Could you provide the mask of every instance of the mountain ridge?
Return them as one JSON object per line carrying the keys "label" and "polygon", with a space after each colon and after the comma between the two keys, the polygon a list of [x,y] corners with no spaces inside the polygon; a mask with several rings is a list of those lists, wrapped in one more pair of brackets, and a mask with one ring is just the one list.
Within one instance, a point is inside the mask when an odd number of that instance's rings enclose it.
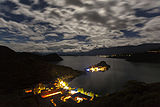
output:
{"label": "mountain ridge", "polygon": [[62,55],[83,55],[81,56],[86,55],[90,55],[88,56],[92,55],[90,56],[99,55],[104,55],[119,54],[123,54],[136,53],[140,53],[145,52],[151,50],[160,48],[160,43],[148,43],[144,44],[136,45],[120,46],[107,48],[103,47],[105,48],[99,48],[91,50],[87,52],[75,52],[61,53],[58,54]]}

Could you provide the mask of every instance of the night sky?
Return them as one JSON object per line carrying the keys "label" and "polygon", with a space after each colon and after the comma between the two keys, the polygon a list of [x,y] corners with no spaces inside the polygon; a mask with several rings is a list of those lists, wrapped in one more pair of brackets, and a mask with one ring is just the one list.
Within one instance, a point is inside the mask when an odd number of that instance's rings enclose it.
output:
{"label": "night sky", "polygon": [[4,45],[9,47],[17,51],[40,52],[69,52],[86,51],[101,47],[108,47],[130,45],[136,45],[146,43],[160,43],[160,0],[0,0],[0,45]]}

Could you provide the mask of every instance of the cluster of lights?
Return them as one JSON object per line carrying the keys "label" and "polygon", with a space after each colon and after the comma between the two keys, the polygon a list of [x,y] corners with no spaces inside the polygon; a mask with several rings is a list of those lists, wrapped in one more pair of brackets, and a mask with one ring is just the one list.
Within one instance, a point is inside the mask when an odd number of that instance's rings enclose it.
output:
{"label": "cluster of lights", "polygon": [[98,66],[98,67],[93,66],[91,67],[86,69],[87,72],[98,72],[107,70],[107,67]]}
{"label": "cluster of lights", "polygon": [[[32,90],[30,89],[25,89],[25,93],[29,93],[33,92],[35,94],[40,94],[42,98],[50,98],[51,103],[55,106],[56,106],[56,103],[52,100],[54,99],[50,97],[52,97],[59,94],[63,95],[63,94],[65,95],[61,97],[61,101],[66,102],[67,102],[68,99],[71,99],[78,103],[83,102],[81,101],[87,100],[91,101],[95,98],[93,97],[98,97],[98,95],[91,92],[87,92],[83,90],[85,89],[81,88],[77,88],[77,89],[69,87],[68,83],[64,82],[62,79],[58,78],[55,82],[53,86],[54,87],[48,88],[46,88],[46,86],[44,84],[40,83]],[[90,97],[92,98],[89,99],[77,96],[75,97],[73,97],[71,96],[78,93],[80,93]],[[64,93],[67,92],[67,94]],[[44,93],[45,92],[47,93]]]}

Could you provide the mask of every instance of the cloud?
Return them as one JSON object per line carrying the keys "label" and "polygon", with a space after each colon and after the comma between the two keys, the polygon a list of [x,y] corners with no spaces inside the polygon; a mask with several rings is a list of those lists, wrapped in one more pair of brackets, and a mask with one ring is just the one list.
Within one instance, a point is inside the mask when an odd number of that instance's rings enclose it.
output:
{"label": "cloud", "polygon": [[36,41],[37,40],[44,40],[46,38],[43,36],[34,36],[30,37],[30,40]]}
{"label": "cloud", "polygon": [[115,46],[132,44],[133,45],[150,42],[150,43],[159,42],[159,37],[160,19],[159,21],[160,16],[159,12],[160,8],[160,1],[158,0],[100,0],[24,0],[0,0],[0,34],[3,35],[0,39],[2,44],[9,46],[21,51],[23,50],[28,51],[54,51],[66,52],[73,51],[86,51],[90,50],[94,48],[103,47],[110,47]]}
{"label": "cloud", "polygon": [[147,22],[143,28],[141,29],[140,34],[146,38],[150,41],[159,41],[160,39],[160,34],[159,36],[160,32],[160,25],[159,20],[160,22],[160,16],[159,16],[157,17],[156,17]]}

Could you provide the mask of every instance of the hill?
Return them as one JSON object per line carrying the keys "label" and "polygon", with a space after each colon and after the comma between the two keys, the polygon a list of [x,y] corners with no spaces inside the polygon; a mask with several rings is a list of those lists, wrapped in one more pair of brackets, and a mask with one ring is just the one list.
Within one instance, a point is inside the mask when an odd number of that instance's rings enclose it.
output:
{"label": "hill", "polygon": [[90,55],[88,56],[92,55],[90,56],[101,55],[108,55],[117,54],[121,54],[136,53],[140,53],[145,52],[151,50],[160,48],[160,43],[149,43],[147,44],[135,45],[121,46],[113,47],[105,48],[107,47],[102,48],[98,48],[91,50],[87,52],[74,52],[64,53],[60,53],[58,54],[65,55],[83,55],[87,56]]}
{"label": "hill", "polygon": [[3,89],[6,90],[10,91],[15,89],[25,87],[29,85],[35,84],[41,81],[46,81],[53,80],[59,76],[72,75],[73,77],[80,74],[80,72],[76,71],[71,68],[52,64],[52,62],[57,61],[61,61],[62,59],[61,57],[56,54],[43,55],[39,55],[30,53],[22,52],[16,52],[13,50],[5,46],[0,46],[0,85],[0,94]]}

